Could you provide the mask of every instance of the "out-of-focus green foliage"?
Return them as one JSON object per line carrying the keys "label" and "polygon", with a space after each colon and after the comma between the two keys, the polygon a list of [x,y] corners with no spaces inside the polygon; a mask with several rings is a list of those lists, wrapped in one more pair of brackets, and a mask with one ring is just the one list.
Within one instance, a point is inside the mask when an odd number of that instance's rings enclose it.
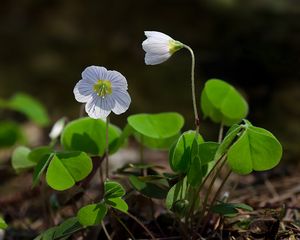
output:
{"label": "out-of-focus green foliage", "polygon": [[29,95],[22,93],[16,93],[11,99],[7,100],[0,99],[0,107],[3,108],[8,108],[8,109],[20,112],[27,116],[28,118],[37,124],[41,126],[47,126],[49,122],[49,118],[45,109],[43,105],[38,101]]}
{"label": "out-of-focus green foliage", "polygon": [[16,123],[11,121],[0,121],[0,148],[3,148],[12,146],[18,142],[22,142],[24,141],[24,137],[21,130],[20,126]]}

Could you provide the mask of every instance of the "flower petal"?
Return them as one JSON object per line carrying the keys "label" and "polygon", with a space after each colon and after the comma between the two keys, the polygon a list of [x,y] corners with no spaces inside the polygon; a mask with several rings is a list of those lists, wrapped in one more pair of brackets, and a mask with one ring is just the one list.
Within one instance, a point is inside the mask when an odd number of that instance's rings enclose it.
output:
{"label": "flower petal", "polygon": [[115,103],[114,99],[110,96],[108,96],[104,98],[100,97],[95,94],[87,103],[85,107],[85,109],[89,116],[90,117],[96,119],[100,119],[98,118],[104,119],[110,114],[112,109],[115,107]]}
{"label": "flower petal", "polygon": [[170,48],[169,41],[170,40],[165,41],[161,41],[156,39],[149,38],[145,40],[144,40],[142,44],[143,50],[146,52],[159,54],[163,54],[168,53]]}
{"label": "flower petal", "polygon": [[120,73],[116,71],[109,70],[107,73],[107,78],[112,84],[112,88],[115,89],[120,89],[127,90],[128,86],[126,78]]}
{"label": "flower petal", "polygon": [[151,37],[159,39],[170,40],[171,40],[173,39],[169,36],[161,32],[155,31],[146,31],[144,32],[147,38],[151,38]]}
{"label": "flower petal", "polygon": [[94,92],[93,89],[93,84],[89,81],[84,80],[80,80],[75,86],[73,92],[76,100],[79,102],[83,103],[88,102]]}
{"label": "flower petal", "polygon": [[162,54],[162,55],[160,54],[146,53],[145,58],[145,63],[148,65],[154,65],[159,64],[166,61],[167,60],[171,57],[171,53],[167,52],[169,53]]}
{"label": "flower petal", "polygon": [[88,66],[82,73],[82,78],[90,81],[94,83],[99,80],[105,80],[107,77],[107,69],[105,67],[93,66]]}
{"label": "flower petal", "polygon": [[127,91],[123,91],[118,90],[114,91],[112,97],[113,97],[115,101],[115,105],[113,109],[112,110],[114,113],[118,115],[125,112],[128,109],[131,102],[131,99]]}

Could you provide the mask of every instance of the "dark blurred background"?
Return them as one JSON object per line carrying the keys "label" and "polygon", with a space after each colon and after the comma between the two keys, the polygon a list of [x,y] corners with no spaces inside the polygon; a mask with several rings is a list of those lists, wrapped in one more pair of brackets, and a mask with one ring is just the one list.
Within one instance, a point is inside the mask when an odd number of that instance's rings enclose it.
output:
{"label": "dark blurred background", "polygon": [[[80,106],[73,97],[73,88],[84,68],[90,65],[102,65],[121,72],[127,77],[132,103],[130,110],[120,117],[113,117],[112,121],[123,127],[127,116],[134,113],[147,112],[176,111],[184,115],[186,119],[186,128],[193,128],[193,116],[190,89],[190,57],[187,51],[181,50],[165,63],[157,66],[145,66],[144,61],[144,53],[140,45],[144,39],[143,30],[154,30],[161,31],[190,46],[194,49],[197,60],[196,67],[197,88],[199,93],[203,82],[210,78],[220,78],[236,86],[248,100],[250,107],[249,119],[256,125],[270,129],[284,144],[286,159],[297,159],[300,154],[300,107],[300,2],[296,0],[156,0],[142,1],[138,0],[128,1],[112,0],[108,1],[56,0],[51,1],[41,0],[22,0],[16,1],[2,0],[0,10],[0,98],[6,98],[18,91],[26,92],[33,95],[46,105],[50,115],[53,120],[66,116],[72,119],[78,116]],[[205,119],[201,130],[207,139],[216,136],[217,128]]]}

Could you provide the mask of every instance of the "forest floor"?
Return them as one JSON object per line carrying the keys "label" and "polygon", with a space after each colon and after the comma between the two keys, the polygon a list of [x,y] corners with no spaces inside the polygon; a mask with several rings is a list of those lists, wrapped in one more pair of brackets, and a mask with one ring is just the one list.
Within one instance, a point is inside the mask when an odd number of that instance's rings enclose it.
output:
{"label": "forest floor", "polygon": [[[251,212],[241,212],[236,217],[228,218],[223,218],[213,215],[209,221],[205,239],[279,239],[287,239],[289,240],[300,239],[300,164],[289,163],[287,164],[281,164],[272,171],[261,173],[256,173],[245,176],[232,175],[222,193],[221,197],[226,195],[230,203],[244,203],[250,205],[254,210]],[[59,214],[55,209],[59,209],[59,203],[64,201],[69,191],[63,194],[57,193],[49,189],[44,191],[42,187],[32,188],[32,172],[25,172],[17,175],[10,166],[9,157],[0,164],[0,212],[5,219],[9,226],[7,230],[0,232],[0,240],[4,239],[13,240],[23,240],[31,239],[39,233],[48,227],[58,223],[64,218],[74,215],[76,211],[72,205],[63,208]],[[136,193],[134,196],[134,201],[142,201],[140,209],[135,209],[136,217],[142,219],[146,219],[150,214],[154,218],[159,216],[161,212],[165,212],[162,207],[163,201],[154,201],[155,208],[150,211],[145,205],[149,203],[147,199]],[[167,153],[163,152],[154,152],[146,151],[145,158],[152,163],[165,165],[164,171],[170,171],[167,167]],[[116,166],[120,160],[119,157],[125,158],[129,161],[135,161],[138,157],[138,149],[134,144],[133,147],[126,149],[115,157],[112,157],[112,165]],[[99,188],[97,184],[98,178],[95,177],[87,194],[86,201],[95,197]],[[46,201],[53,207],[50,211],[45,204]],[[92,238],[84,238],[80,235],[73,239],[94,239]],[[180,237],[174,238],[166,237],[157,239],[181,239]],[[216,182],[216,185],[220,184],[220,180]],[[121,238],[115,237],[115,239],[123,239]],[[137,239],[147,239],[142,237]],[[148,227],[151,228],[151,222]]]}

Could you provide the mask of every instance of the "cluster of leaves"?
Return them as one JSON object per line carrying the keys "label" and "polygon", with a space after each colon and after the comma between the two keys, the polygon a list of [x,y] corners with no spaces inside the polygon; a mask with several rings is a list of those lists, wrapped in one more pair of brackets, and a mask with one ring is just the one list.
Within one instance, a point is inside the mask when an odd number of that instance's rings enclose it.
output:
{"label": "cluster of leaves", "polygon": [[77,216],[69,218],[59,225],[49,229],[37,237],[36,236],[35,240],[49,239],[68,239],[71,235],[85,227],[97,225],[101,224],[101,223],[106,215],[109,208],[113,208],[125,213],[127,212],[128,208],[127,204],[122,198],[125,194],[125,190],[119,183],[112,181],[105,181],[104,186],[104,197],[101,202],[87,205],[83,207],[78,211]]}
{"label": "cluster of leaves", "polygon": [[[279,142],[269,131],[253,126],[246,118],[248,111],[248,104],[238,91],[232,86],[221,80],[213,79],[207,81],[201,95],[201,106],[204,116],[210,118],[213,122],[230,127],[225,137],[218,142],[207,141],[196,131],[191,130],[181,133],[184,123],[184,119],[179,113],[138,114],[128,117],[128,122],[123,131],[111,123],[108,128],[108,153],[112,154],[118,151],[126,142],[129,136],[133,136],[141,145],[153,149],[169,150],[169,164],[174,173],[159,173],[156,166],[149,164],[128,164],[118,169],[117,174],[127,177],[132,188],[141,194],[151,198],[166,199],[166,207],[180,218],[185,217],[201,212],[203,205],[198,196],[205,179],[220,160],[226,162],[232,171],[239,174],[248,174],[253,171],[264,171],[272,168],[279,163],[282,153],[282,148]],[[33,185],[37,185],[44,172],[47,184],[55,190],[61,191],[69,189],[89,176],[95,169],[92,158],[97,157],[104,158],[106,150],[106,125],[105,121],[88,118],[81,118],[68,123],[63,129],[60,139],[60,152],[55,148],[57,139],[53,139],[49,145],[32,149],[22,146],[16,148],[12,157],[12,165],[17,172],[34,167],[33,180]],[[129,208],[122,197],[127,193],[119,183],[107,180],[104,184],[104,194],[102,200],[82,207],[77,214],[60,225],[50,229],[36,239],[56,239],[69,236],[73,233],[85,227],[101,224],[110,207],[126,214]],[[252,210],[246,206],[241,204],[218,203],[210,209],[222,215],[236,214],[238,209]]]}

